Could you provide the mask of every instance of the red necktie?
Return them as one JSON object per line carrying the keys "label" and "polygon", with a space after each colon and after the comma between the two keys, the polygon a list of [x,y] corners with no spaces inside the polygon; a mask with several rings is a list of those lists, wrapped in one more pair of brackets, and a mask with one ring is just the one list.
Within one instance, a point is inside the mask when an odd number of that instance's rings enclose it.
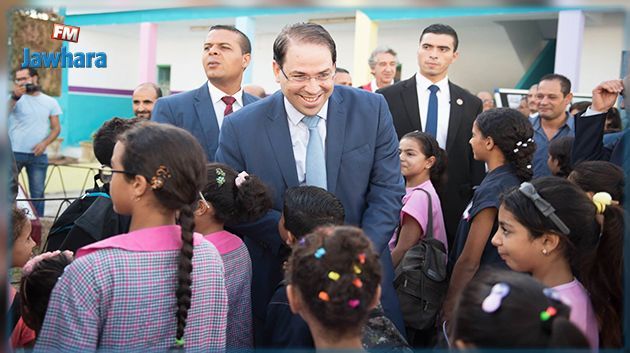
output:
{"label": "red necktie", "polygon": [[234,97],[230,96],[225,96],[220,99],[226,104],[226,107],[224,111],[224,117],[227,116],[233,112],[233,105],[236,100]]}

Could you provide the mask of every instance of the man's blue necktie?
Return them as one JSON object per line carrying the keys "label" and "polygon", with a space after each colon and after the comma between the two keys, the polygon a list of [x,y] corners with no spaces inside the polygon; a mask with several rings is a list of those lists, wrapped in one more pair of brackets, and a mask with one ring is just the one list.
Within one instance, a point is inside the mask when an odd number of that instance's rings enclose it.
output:
{"label": "man's blue necktie", "polygon": [[430,93],[428,106],[426,123],[425,132],[431,135],[435,138],[437,138],[438,109],[437,91],[439,90],[439,86],[434,85],[429,86]]}
{"label": "man's blue necktie", "polygon": [[320,117],[318,116],[306,116],[301,120],[308,126],[309,132],[309,136],[306,155],[306,184],[327,189],[326,169],[325,158],[322,140],[317,127]]}

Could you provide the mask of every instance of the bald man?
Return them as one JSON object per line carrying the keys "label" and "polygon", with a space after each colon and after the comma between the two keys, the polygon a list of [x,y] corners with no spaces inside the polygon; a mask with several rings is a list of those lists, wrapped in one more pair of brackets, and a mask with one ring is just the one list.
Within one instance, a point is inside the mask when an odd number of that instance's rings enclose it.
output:
{"label": "bald man", "polygon": [[162,92],[160,88],[156,85],[150,82],[146,82],[139,85],[134,89],[132,96],[132,103],[134,114],[137,117],[143,119],[150,120],[154,104],[158,98],[162,97]]}
{"label": "bald man", "polygon": [[488,110],[496,107],[495,102],[493,96],[490,92],[484,91],[482,91],[477,94],[478,98],[482,100],[482,107],[483,111],[487,111]]}

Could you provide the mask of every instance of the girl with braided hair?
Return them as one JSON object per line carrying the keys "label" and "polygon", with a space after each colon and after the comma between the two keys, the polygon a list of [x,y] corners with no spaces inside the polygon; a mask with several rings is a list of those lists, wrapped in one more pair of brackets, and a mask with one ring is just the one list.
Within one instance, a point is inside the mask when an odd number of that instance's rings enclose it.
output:
{"label": "girl with braided hair", "polygon": [[362,349],[362,330],[368,318],[369,312],[379,303],[381,273],[380,262],[369,240],[360,229],[347,226],[320,229],[302,239],[294,248],[287,264],[286,279],[288,283],[287,292],[290,307],[293,312],[301,315],[309,327],[317,350],[326,349]]}
{"label": "girl with braided hair", "polygon": [[485,162],[488,171],[486,176],[474,192],[472,200],[464,212],[457,231],[454,243],[449,254],[449,263],[448,268],[451,273],[451,279],[444,305],[444,318],[448,319],[453,307],[456,295],[475,274],[480,267],[484,265],[506,267],[489,240],[498,228],[497,216],[501,194],[524,181],[530,180],[532,176],[532,159],[536,146],[533,139],[533,129],[530,123],[519,111],[508,108],[496,108],[481,113],[474,122],[470,142],[474,159]]}
{"label": "girl with braided hair", "polygon": [[225,349],[226,316],[228,312],[223,263],[218,250],[198,233],[193,233],[194,221],[192,208],[206,179],[205,157],[202,148],[190,133],[172,126],[146,122],[124,133],[114,147],[111,169],[101,169],[101,179],[109,183],[114,210],[118,213],[131,216],[130,232],[88,245],[78,250],[74,262],[68,266],[53,290],[41,333],[36,344],[36,351],[70,351],[93,352],[97,350],[116,351],[165,350],[176,347],[191,350],[217,351]]}

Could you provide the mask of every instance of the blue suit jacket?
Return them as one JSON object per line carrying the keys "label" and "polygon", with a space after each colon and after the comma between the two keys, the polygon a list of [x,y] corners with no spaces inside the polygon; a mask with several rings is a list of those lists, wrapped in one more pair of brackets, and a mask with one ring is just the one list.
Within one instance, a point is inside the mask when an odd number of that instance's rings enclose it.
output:
{"label": "blue suit jacket", "polygon": [[[328,103],[327,128],[325,147],[328,191],[336,195],[344,205],[347,224],[360,226],[370,238],[381,256],[384,272],[382,303],[389,317],[401,328],[402,320],[397,298],[393,288],[393,268],[387,244],[397,226],[402,197],[405,191],[400,169],[397,137],[386,101],[382,96],[354,88],[336,85]],[[298,186],[298,178],[282,91],[278,91],[271,96],[243,108],[224,121],[219,141],[216,160],[230,165],[239,171],[244,170],[261,178],[272,190],[275,210],[281,210],[284,191],[290,187]],[[269,239],[267,234],[260,237]]]}
{"label": "blue suit jacket", "polygon": [[[184,129],[191,133],[202,146],[207,157],[208,161],[212,161],[217,150],[219,134],[220,131],[208,87],[206,82],[200,88],[193,90],[161,98],[157,100],[152,112],[152,116],[151,120],[160,123],[167,123]],[[243,104],[247,105],[255,102],[258,98],[243,92]]]}

